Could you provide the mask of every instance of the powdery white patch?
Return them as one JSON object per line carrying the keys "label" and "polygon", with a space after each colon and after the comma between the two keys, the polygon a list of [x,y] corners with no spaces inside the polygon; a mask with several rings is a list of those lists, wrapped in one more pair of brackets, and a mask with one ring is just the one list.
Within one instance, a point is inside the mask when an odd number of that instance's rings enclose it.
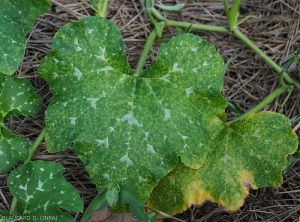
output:
{"label": "powdery white patch", "polygon": [[94,141],[98,143],[97,147],[98,146],[104,145],[107,149],[109,147],[109,143],[108,138],[105,138],[104,140],[94,139],[96,140]]}
{"label": "powdery white patch", "polygon": [[156,155],[156,154],[155,150],[154,150],[152,145],[148,144],[147,145],[147,151],[151,153]]}
{"label": "powdery white patch", "polygon": [[87,100],[91,102],[91,107],[95,109],[96,109],[96,102],[100,99],[98,98],[86,98]]}
{"label": "powdery white patch", "polygon": [[171,74],[167,74],[163,76],[159,79],[165,82],[170,82],[168,79],[168,78],[170,75]]}
{"label": "powdery white patch", "polygon": [[178,63],[174,63],[173,65],[172,72],[182,72],[185,71],[181,68],[178,68]]}
{"label": "powdery white patch", "polygon": [[81,80],[80,79],[82,75],[82,73],[79,69],[75,68],[75,70],[73,74],[77,77],[77,80]]}
{"label": "powdery white patch", "polygon": [[71,125],[75,125],[75,122],[77,118],[75,117],[71,117],[69,118],[71,122]]}
{"label": "powdery white patch", "polygon": [[124,116],[121,120],[122,122],[129,121],[127,122],[131,125],[133,124],[139,127],[140,127],[142,126],[134,116],[132,112],[130,112]]}
{"label": "powdery white patch", "polygon": [[171,110],[169,109],[164,109],[165,114],[164,119],[164,121],[166,121],[170,119],[171,117]]}
{"label": "powdery white patch", "polygon": [[185,89],[186,93],[187,98],[188,97],[194,92],[193,87],[188,87],[190,88]]}
{"label": "powdery white patch", "polygon": [[128,158],[128,154],[124,155],[122,158],[121,157],[119,161],[122,162],[126,162],[126,166],[128,167],[133,165],[133,163],[129,157]]}

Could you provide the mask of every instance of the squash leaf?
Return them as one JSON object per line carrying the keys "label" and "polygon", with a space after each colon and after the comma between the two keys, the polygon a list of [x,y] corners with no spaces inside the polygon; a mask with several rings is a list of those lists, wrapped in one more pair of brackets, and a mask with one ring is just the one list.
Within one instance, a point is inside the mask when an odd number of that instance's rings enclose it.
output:
{"label": "squash leaf", "polygon": [[[223,83],[223,60],[211,44],[192,34],[184,34],[176,36],[167,44],[162,46],[159,50],[157,60],[139,76],[133,75],[125,56],[125,51],[120,32],[114,24],[101,17],[83,18],[81,21],[65,25],[56,35],[53,42],[53,49],[45,58],[41,64],[38,72],[49,84],[54,96],[46,112],[46,133],[45,137],[47,148],[50,152],[57,152],[68,148],[70,144],[74,143],[76,153],[83,161],[92,179],[101,191],[102,185],[112,182],[120,185],[130,183],[137,194],[144,201],[149,197],[154,185],[175,167],[179,156],[186,166],[197,168],[202,165],[210,151],[207,145],[209,141],[206,126],[209,120],[225,108],[227,103],[220,93]],[[202,143],[202,149],[198,148]]]}
{"label": "squash leaf", "polygon": [[148,205],[172,215],[184,211],[192,204],[200,204],[207,200],[215,202],[226,207],[227,210],[232,211],[238,210],[243,204],[249,188],[256,189],[262,187],[278,187],[283,183],[282,172],[287,163],[286,158],[288,154],[294,153],[297,148],[297,136],[291,128],[288,118],[280,114],[268,112],[262,112],[250,116],[243,122],[235,122],[229,126],[217,118],[212,119],[211,124],[211,132],[213,139],[210,145],[211,151],[203,165],[198,169],[192,169],[179,163],[175,169],[159,182],[158,186],[153,190]]}
{"label": "squash leaf", "polygon": [[[32,86],[28,80],[24,79],[19,79],[12,76],[5,75],[0,73],[0,123],[2,124],[5,119],[11,116],[17,116],[21,115],[26,116],[34,115],[40,107],[41,103],[41,98],[37,95],[36,95]],[[0,130],[0,172],[3,172],[12,168],[18,161],[23,160],[27,157],[29,143],[24,137],[18,136],[14,134],[3,126],[2,126]]]}
{"label": "squash leaf", "polygon": [[83,211],[83,204],[78,193],[74,187],[66,181],[62,174],[64,171],[64,167],[56,163],[52,162],[40,161],[29,162],[12,171],[8,179],[8,185],[12,193],[18,200],[18,208],[21,213],[19,216],[30,216],[31,219],[36,218],[40,218],[40,216],[46,216],[56,217],[58,221],[74,221],[74,218],[66,212],[62,212],[60,208],[64,209],[68,211],[79,212]]}
{"label": "squash leaf", "polygon": [[25,34],[31,31],[34,23],[38,16],[45,12],[50,6],[50,2],[47,0],[1,0],[0,3],[0,40],[1,44],[0,53],[0,72],[9,75],[13,74],[14,71],[16,71],[24,55],[25,41]]}

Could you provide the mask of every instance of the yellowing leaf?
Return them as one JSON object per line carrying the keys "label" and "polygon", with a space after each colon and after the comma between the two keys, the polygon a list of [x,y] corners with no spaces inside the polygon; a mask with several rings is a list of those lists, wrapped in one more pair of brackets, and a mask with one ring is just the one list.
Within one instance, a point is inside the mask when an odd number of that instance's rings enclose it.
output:
{"label": "yellowing leaf", "polygon": [[148,204],[162,211],[170,214],[174,214],[182,212],[192,204],[202,204],[206,199],[224,206],[231,211],[237,210],[243,205],[244,199],[248,194],[248,190],[251,186],[254,190],[261,187],[279,187],[282,183],[282,172],[287,162],[286,158],[288,154],[294,153],[297,148],[297,138],[295,133],[291,129],[289,120],[284,115],[268,112],[263,112],[249,116],[244,122],[236,122],[228,126],[216,117],[211,122],[211,135],[210,152],[207,156],[206,160],[199,169],[192,169],[179,163],[176,168],[163,179],[159,183],[152,193]]}

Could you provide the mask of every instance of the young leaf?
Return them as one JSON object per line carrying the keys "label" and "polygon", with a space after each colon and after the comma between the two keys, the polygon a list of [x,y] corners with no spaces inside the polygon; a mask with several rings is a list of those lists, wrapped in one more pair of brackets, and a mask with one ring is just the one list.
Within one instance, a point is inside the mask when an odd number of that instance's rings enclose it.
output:
{"label": "young leaf", "polygon": [[156,4],[155,6],[165,11],[172,12],[178,12],[184,9],[185,5],[185,3],[180,3],[182,4],[178,4],[173,6],[164,5],[160,5]]}
{"label": "young leaf", "polygon": [[242,205],[250,187],[254,189],[261,187],[279,187],[282,183],[282,172],[287,162],[286,158],[288,154],[294,153],[297,148],[297,138],[295,133],[291,129],[289,120],[284,115],[268,112],[263,112],[251,115],[243,122],[236,122],[228,126],[217,118],[211,121],[211,128],[212,140],[210,146],[211,151],[207,157],[205,163],[198,169],[192,169],[180,163],[169,175],[162,179],[151,195],[148,205],[172,215],[181,212],[186,209],[192,204],[200,204],[206,200],[215,202],[224,206],[230,211],[238,210]]}
{"label": "young leaf", "polygon": [[284,71],[290,71],[294,69],[299,62],[300,60],[300,54],[291,54],[293,55],[289,55],[284,58],[280,61],[280,65]]}
{"label": "young leaf", "polygon": [[53,49],[45,58],[41,64],[38,73],[48,81],[54,96],[46,112],[46,139],[47,147],[50,152],[56,152],[66,149],[73,141],[77,155],[82,159],[93,181],[100,187],[109,182],[120,184],[130,183],[137,194],[145,201],[158,181],[168,173],[176,165],[179,155],[184,163],[191,167],[198,167],[202,165],[209,151],[209,147],[205,145],[199,150],[199,144],[207,144],[208,140],[206,126],[211,118],[224,109],[227,103],[220,93],[223,83],[223,60],[211,44],[192,34],[184,34],[176,36],[167,44],[162,46],[159,51],[157,61],[138,77],[133,75],[126,59],[121,34],[115,25],[106,19],[97,17],[83,18],[80,22],[68,24],[58,31],[53,42]]}
{"label": "young leaf", "polygon": [[30,32],[36,19],[50,7],[50,4],[48,0],[1,0],[0,3],[0,28],[1,26],[0,35],[1,50],[0,57],[0,72],[10,75],[17,69],[24,55],[25,41],[25,33]]}
{"label": "young leaf", "polygon": [[[0,73],[0,124],[2,125],[5,119],[11,116],[16,116],[20,115],[27,116],[34,115],[40,107],[41,103],[41,98],[37,95],[36,95],[30,82],[25,79],[19,79],[12,76],[5,75]],[[11,132],[7,129],[2,126],[0,129],[0,173],[10,169],[18,162],[25,159],[27,155],[29,145],[28,141],[24,138],[16,135]]]}
{"label": "young leaf", "polygon": [[66,212],[62,212],[60,208],[64,209],[68,211],[79,212],[83,211],[83,204],[78,193],[74,187],[66,181],[62,174],[64,172],[64,168],[60,165],[53,162],[39,161],[32,162],[29,162],[12,171],[8,179],[8,185],[12,194],[18,199],[18,207],[23,214],[18,216],[27,216],[39,218],[42,216],[56,216],[58,221],[74,221],[74,218]]}

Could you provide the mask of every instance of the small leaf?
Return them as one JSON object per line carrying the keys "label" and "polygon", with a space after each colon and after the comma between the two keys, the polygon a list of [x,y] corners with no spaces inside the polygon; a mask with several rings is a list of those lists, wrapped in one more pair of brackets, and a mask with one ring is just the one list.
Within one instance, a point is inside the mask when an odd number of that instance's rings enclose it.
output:
{"label": "small leaf", "polygon": [[156,33],[159,38],[163,35],[162,34],[165,24],[165,22],[158,22],[155,26]]}
{"label": "small leaf", "polygon": [[[26,116],[30,116],[35,114],[39,108],[41,104],[41,98],[37,95],[36,95],[32,86],[28,80],[24,79],[19,79],[12,76],[5,75],[0,73],[0,124],[2,125],[4,120],[12,116],[17,116],[21,115]],[[2,126],[0,129],[0,173],[10,169],[17,163],[22,160],[25,160],[27,156],[29,144],[27,140],[23,137],[15,135],[9,130]]]}
{"label": "small leaf", "polygon": [[262,112],[250,115],[244,122],[235,122],[229,126],[217,118],[212,119],[210,135],[212,140],[210,144],[211,151],[207,157],[205,163],[198,169],[192,169],[180,163],[169,175],[162,179],[152,192],[148,205],[172,215],[182,212],[192,204],[200,204],[207,200],[223,205],[230,211],[238,210],[242,206],[250,188],[256,189],[262,187],[278,187],[283,183],[282,172],[285,167],[287,162],[286,158],[288,154],[294,153],[297,148],[297,136],[291,128],[288,118],[280,114],[268,112]]}
{"label": "small leaf", "polygon": [[119,193],[120,189],[118,185],[115,186],[110,188],[106,191],[106,197],[108,204],[110,207],[114,207],[118,201],[119,199]]}
{"label": "small leaf", "polygon": [[30,32],[37,17],[43,13],[50,8],[50,4],[48,0],[1,0],[0,3],[0,28],[1,26],[0,35],[1,50],[0,57],[0,72],[10,75],[14,73],[17,69],[24,55],[25,41],[25,33]]}
{"label": "small leaf", "polygon": [[64,168],[60,165],[53,162],[39,161],[32,162],[29,162],[12,171],[8,179],[8,185],[12,193],[18,200],[18,207],[23,214],[18,216],[35,216],[36,218],[40,218],[40,216],[57,216],[58,221],[74,221],[74,218],[68,213],[60,211],[60,208],[64,209],[68,211],[79,212],[83,211],[83,204],[77,191],[72,185],[68,183],[62,175]]}
{"label": "small leaf", "polygon": [[236,103],[232,101],[228,100],[227,99],[228,107],[231,111],[232,110],[235,116],[239,116],[243,113],[242,111]]}
{"label": "small leaf", "polygon": [[175,6],[162,5],[158,5],[156,4],[155,6],[165,11],[172,12],[178,12],[184,9],[185,7],[185,3],[180,3],[182,4],[173,5]]}
{"label": "small leaf", "polygon": [[283,70],[288,72],[289,71],[293,70],[299,62],[300,60],[300,54],[292,54],[294,55],[289,55],[284,58],[280,61],[280,65]]}
{"label": "small leaf", "polygon": [[89,220],[96,211],[102,210],[108,207],[107,199],[106,196],[106,192],[104,191],[97,195],[89,205],[84,214],[81,220],[81,222],[85,222],[89,221]]}

